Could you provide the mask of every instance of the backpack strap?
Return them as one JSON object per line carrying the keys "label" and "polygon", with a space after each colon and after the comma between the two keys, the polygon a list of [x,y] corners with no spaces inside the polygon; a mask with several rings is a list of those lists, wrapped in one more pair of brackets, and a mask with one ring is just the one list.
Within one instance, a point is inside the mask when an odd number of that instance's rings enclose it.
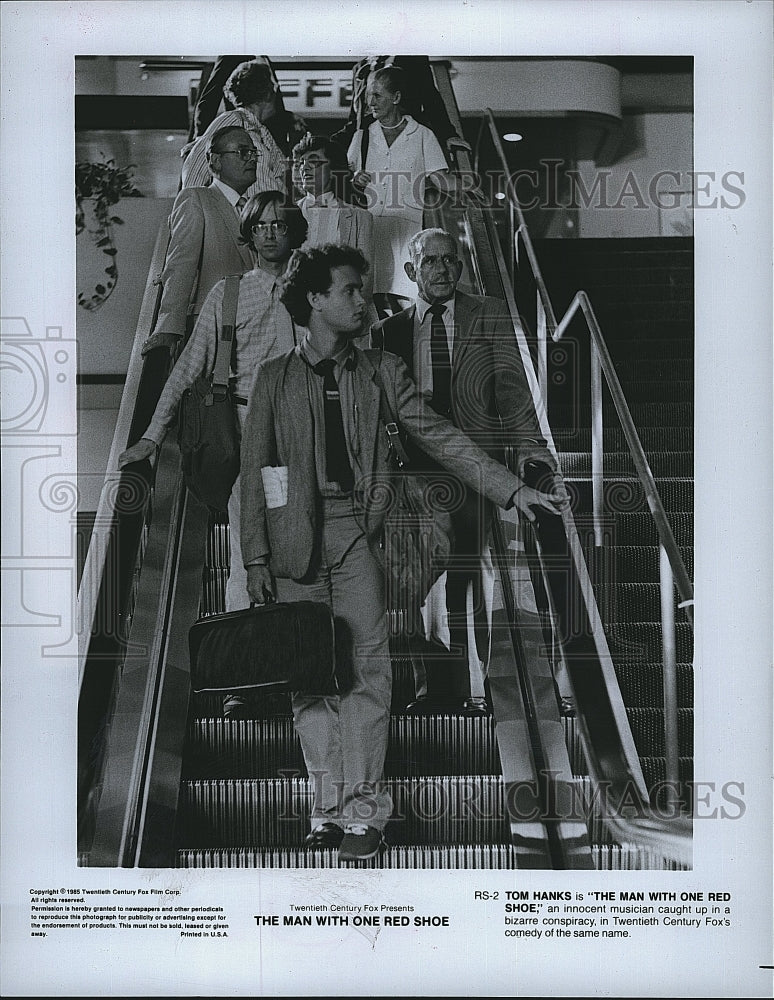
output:
{"label": "backpack strap", "polygon": [[228,386],[229,378],[229,366],[231,358],[231,350],[235,340],[236,317],[241,274],[226,276],[222,308],[222,318],[220,334],[216,347],[216,354],[212,374],[212,387],[222,390]]}

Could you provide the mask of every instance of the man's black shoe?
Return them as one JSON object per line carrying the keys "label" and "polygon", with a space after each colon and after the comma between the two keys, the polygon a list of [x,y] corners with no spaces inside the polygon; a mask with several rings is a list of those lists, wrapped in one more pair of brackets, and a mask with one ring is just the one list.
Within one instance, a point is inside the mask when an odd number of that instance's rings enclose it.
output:
{"label": "man's black shoe", "polygon": [[447,700],[436,699],[431,696],[423,695],[407,705],[404,711],[409,715],[437,715],[441,714],[454,715],[461,715],[469,717],[482,717],[490,715],[490,710],[486,699],[470,697],[465,699]]}
{"label": "man's black shoe", "polygon": [[224,696],[223,701],[223,718],[233,720],[245,720],[251,718],[251,713],[249,708],[245,699],[239,695],[231,693]]}
{"label": "man's black shoe", "polygon": [[375,856],[379,851],[383,843],[381,831],[363,824],[349,824],[339,850],[339,862],[348,861],[365,861]]}
{"label": "man's black shoe", "polygon": [[490,710],[486,698],[476,697],[471,697],[464,700],[460,710],[461,714],[468,717],[485,717],[491,715]]}
{"label": "man's black shoe", "polygon": [[406,714],[411,715],[452,714],[456,711],[454,702],[446,700],[445,701],[426,695],[422,695],[415,700],[409,703],[404,710]]}
{"label": "man's black shoe", "polygon": [[306,837],[304,841],[304,845],[309,848],[338,848],[341,843],[344,836],[344,831],[342,827],[332,822],[327,822],[321,824],[313,829]]}

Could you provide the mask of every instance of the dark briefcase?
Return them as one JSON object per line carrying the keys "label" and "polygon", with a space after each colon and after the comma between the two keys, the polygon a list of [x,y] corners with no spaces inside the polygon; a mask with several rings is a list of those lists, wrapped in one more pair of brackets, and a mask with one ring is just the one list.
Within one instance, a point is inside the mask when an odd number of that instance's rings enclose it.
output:
{"label": "dark briefcase", "polygon": [[248,609],[209,616],[196,622],[189,630],[191,684],[194,692],[231,692],[246,689],[287,689],[309,694],[328,695],[336,694],[333,615],[328,604],[308,601],[256,605]]}

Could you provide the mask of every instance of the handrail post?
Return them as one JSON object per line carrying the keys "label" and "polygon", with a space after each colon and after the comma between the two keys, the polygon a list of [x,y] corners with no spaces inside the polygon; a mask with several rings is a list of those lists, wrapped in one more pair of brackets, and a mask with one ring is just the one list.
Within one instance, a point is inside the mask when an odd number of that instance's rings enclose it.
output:
{"label": "handrail post", "polygon": [[670,560],[663,543],[659,543],[659,561],[663,672],[664,737],[665,741],[665,777],[667,800],[667,805],[671,806],[679,800],[679,757],[676,637],[674,605],[674,580]]}
{"label": "handrail post", "polygon": [[508,198],[509,218],[509,266],[511,282],[515,283],[516,278],[517,250],[516,242],[517,238],[516,212],[513,200]]}
{"label": "handrail post", "polygon": [[536,306],[538,353],[538,381],[543,405],[548,409],[548,363],[547,340],[547,328],[546,313],[538,290],[536,296]]}
{"label": "handrail post", "polygon": [[602,378],[601,362],[595,342],[591,338],[590,345],[590,359],[591,365],[590,380],[591,402],[591,470],[593,526],[595,547],[603,546],[602,520],[604,497],[604,460]]}

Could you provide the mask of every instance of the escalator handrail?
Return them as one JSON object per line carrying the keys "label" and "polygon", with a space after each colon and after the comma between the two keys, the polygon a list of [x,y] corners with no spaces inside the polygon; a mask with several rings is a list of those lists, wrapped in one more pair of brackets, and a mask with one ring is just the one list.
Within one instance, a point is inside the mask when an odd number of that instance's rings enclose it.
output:
{"label": "escalator handrail", "polygon": [[[160,226],[150,264],[95,524],[102,538],[92,535],[79,598],[79,614],[84,626],[79,634],[79,827],[94,824],[87,855],[93,846],[97,864],[135,865],[148,807],[147,799],[156,741],[156,730],[166,666],[168,621],[179,597],[175,566],[180,562],[180,536],[185,527],[186,496],[177,449],[169,441],[156,451],[155,463],[141,462],[118,470],[120,452],[138,441],[152,418],[173,361],[165,347],[156,348],[143,357],[142,346],[155,328],[162,296],[161,279],[171,236],[167,219]],[[138,530],[137,510],[133,512],[131,531],[125,532],[121,495],[132,497],[142,479],[142,529]],[[127,650],[136,655],[126,697],[120,679]],[[146,544],[153,547],[155,565],[150,579],[144,582],[141,573]],[[90,655],[103,625],[99,615],[106,616],[114,635],[108,643],[98,640],[96,657]],[[122,562],[120,587],[114,586],[106,553],[109,544],[114,561]],[[129,593],[125,563],[130,565],[138,581],[137,593]],[[160,474],[164,493],[153,502],[153,488]],[[143,588],[155,587],[149,611],[147,598],[140,603]],[[110,801],[103,810],[100,788],[111,787]],[[105,695],[105,674],[112,674],[113,696]],[[93,715],[91,690],[99,690],[96,720]],[[141,708],[137,707],[137,684],[145,685]],[[134,620],[139,601],[143,610],[143,622]],[[142,631],[142,643],[131,646],[136,632]],[[112,742],[120,744],[121,750],[111,755]],[[100,663],[107,647],[109,663]],[[181,709],[174,714],[187,713],[187,702]],[[114,718],[118,718],[118,730],[113,734]],[[125,545],[115,542],[126,534]]]}
{"label": "escalator handrail", "polygon": [[143,404],[143,409],[149,409],[148,414],[138,412],[138,400],[144,380],[150,369],[166,363],[166,359],[155,357],[143,359],[141,353],[142,345],[152,329],[157,315],[162,291],[158,276],[162,271],[169,241],[169,229],[166,220],[160,227],[155,244],[137,323],[134,341],[107,464],[104,483],[97,506],[93,532],[87,552],[77,598],[79,627],[79,689],[83,682],[85,666],[98,612],[100,590],[105,586],[104,578],[107,547],[99,536],[114,525],[121,512],[121,497],[135,494],[135,472],[118,470],[118,457],[127,446],[133,428],[144,420],[146,427],[156,403],[152,400]]}
{"label": "escalator handrail", "polygon": [[508,168],[507,160],[491,109],[487,108],[486,115],[493,142],[506,182],[506,195],[518,218],[519,226],[514,238],[520,237],[526,250],[528,262],[545,315],[549,335],[557,343],[564,334],[578,309],[582,311],[590,337],[597,351],[603,373],[613,401],[638,478],[641,484],[661,542],[667,553],[683,608],[692,624],[691,609],[694,599],[692,582],[668,521],[659,493],[629,407],[616,372],[605,340],[588,295],[585,291],[578,291],[561,319],[557,321],[549,293],[537,259],[519,199]]}
{"label": "escalator handrail", "polygon": [[[572,512],[565,511],[562,518],[587,611],[600,666],[616,721],[618,742],[624,767],[617,769],[619,773],[628,773],[640,800],[637,806],[638,816],[632,819],[619,815],[605,816],[604,821],[622,843],[636,843],[655,848],[682,864],[691,864],[690,821],[679,818],[665,820],[651,809],[635,743],[621,694]],[[469,227],[472,236],[470,249],[473,256],[477,255],[480,239],[487,240],[489,252],[494,255],[499,282],[509,310],[534,402],[541,430],[550,450],[556,455],[553,439],[515,299],[493,220],[483,212],[482,224],[471,219]],[[590,775],[597,785],[610,784],[608,761],[597,756],[593,734],[583,726]],[[447,70],[441,65],[436,74],[452,123],[460,124],[459,112]],[[472,170],[466,151],[459,151],[458,160],[460,170]],[[545,283],[542,282],[548,307],[545,312],[549,323],[554,317]],[[469,215],[480,214],[471,209]]]}

